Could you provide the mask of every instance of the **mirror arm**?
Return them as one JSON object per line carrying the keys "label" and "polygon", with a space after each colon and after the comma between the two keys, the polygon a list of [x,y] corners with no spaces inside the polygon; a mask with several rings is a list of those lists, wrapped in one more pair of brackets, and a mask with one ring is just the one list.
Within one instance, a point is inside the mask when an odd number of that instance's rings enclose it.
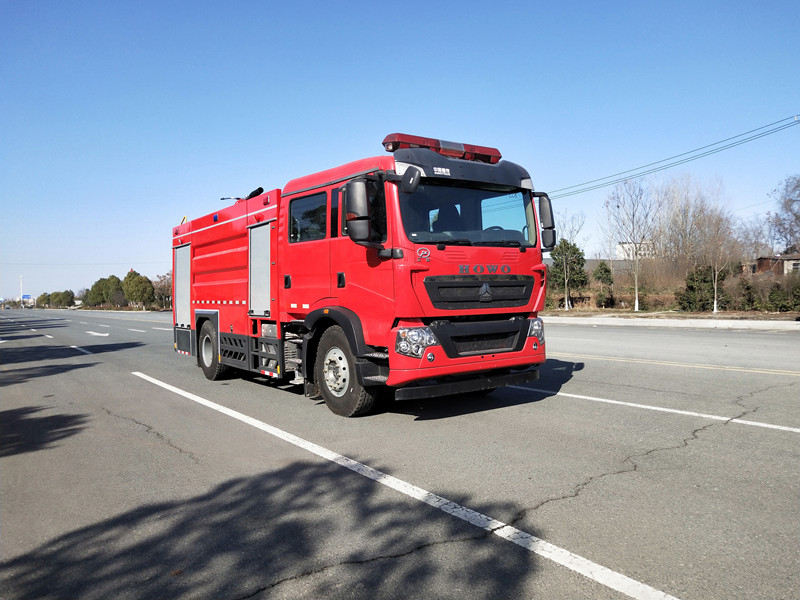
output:
{"label": "mirror arm", "polygon": [[400,182],[402,180],[402,176],[398,175],[395,171],[391,170],[386,171],[378,171],[378,176],[383,178],[386,181],[394,183]]}
{"label": "mirror arm", "polygon": [[402,177],[393,170],[383,171],[377,171],[378,176],[386,181],[400,184],[399,188],[402,193],[409,194],[414,193],[423,173],[417,167],[409,166]]}

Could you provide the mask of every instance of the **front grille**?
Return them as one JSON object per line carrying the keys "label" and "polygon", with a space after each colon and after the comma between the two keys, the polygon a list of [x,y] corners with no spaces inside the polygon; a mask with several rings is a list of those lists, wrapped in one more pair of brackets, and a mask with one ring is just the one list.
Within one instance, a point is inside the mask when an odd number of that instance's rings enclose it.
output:
{"label": "front grille", "polygon": [[528,320],[520,315],[511,318],[475,321],[465,321],[435,320],[429,325],[440,343],[446,355],[450,358],[455,358],[480,354],[512,352],[521,350],[524,345],[528,328]]}
{"label": "front grille", "polygon": [[498,334],[481,335],[463,336],[456,336],[452,338],[453,345],[456,351],[459,356],[466,356],[476,354],[506,352],[513,350],[517,337],[516,333],[504,334]]}
{"label": "front grille", "polygon": [[425,288],[434,307],[438,309],[453,310],[478,309],[492,307],[498,308],[519,307],[526,305],[530,300],[535,282],[534,276],[510,275],[452,275],[448,276],[427,276],[424,281]]}

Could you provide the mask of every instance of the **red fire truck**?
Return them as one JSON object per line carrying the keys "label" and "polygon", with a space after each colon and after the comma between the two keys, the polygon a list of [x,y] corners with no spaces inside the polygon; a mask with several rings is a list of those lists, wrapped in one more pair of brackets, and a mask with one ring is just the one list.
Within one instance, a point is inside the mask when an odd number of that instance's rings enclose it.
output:
{"label": "red fire truck", "polygon": [[498,149],[394,133],[382,141],[389,154],[363,159],[291,181],[283,188],[265,192],[260,188],[220,210],[173,227],[174,348],[178,353],[195,356],[207,379],[216,380],[229,367],[304,384],[306,395],[322,399],[335,414],[352,417],[369,412],[379,394],[405,400],[488,390],[533,381],[546,357],[543,324],[537,316],[545,301],[546,268],[541,255],[555,245],[555,233],[549,196],[534,190],[530,174],[519,165],[502,160]]}

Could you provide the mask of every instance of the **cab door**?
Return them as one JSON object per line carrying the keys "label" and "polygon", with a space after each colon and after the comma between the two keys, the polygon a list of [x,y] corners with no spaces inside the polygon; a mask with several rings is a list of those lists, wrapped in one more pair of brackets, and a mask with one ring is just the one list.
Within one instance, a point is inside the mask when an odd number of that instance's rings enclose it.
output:
{"label": "cab door", "polygon": [[[391,258],[378,257],[379,248],[356,244],[347,236],[346,221],[346,197],[341,187],[331,191],[330,271],[331,295],[338,305],[348,308],[356,313],[360,318],[366,342],[372,345],[388,345],[386,341],[394,316],[395,297],[394,290],[393,262]],[[383,181],[369,182],[370,211],[372,219],[372,241],[386,248],[392,248],[392,228],[388,222],[386,197]]]}
{"label": "cab door", "polygon": [[312,310],[329,303],[331,286],[330,279],[330,240],[327,234],[329,206],[327,191],[317,191],[307,195],[286,199],[288,206],[285,210],[286,217],[283,229],[285,236],[280,270],[282,279],[277,284],[282,289],[283,309],[291,320],[302,320]]}

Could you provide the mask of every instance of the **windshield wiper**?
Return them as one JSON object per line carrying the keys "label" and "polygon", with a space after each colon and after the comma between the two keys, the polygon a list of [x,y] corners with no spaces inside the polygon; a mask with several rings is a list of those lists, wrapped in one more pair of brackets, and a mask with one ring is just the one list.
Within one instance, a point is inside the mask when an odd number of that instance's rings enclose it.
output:
{"label": "windshield wiper", "polygon": [[497,240],[495,241],[483,241],[479,242],[479,245],[486,246],[499,246],[520,247],[522,244],[517,240]]}
{"label": "windshield wiper", "polygon": [[440,246],[452,245],[469,246],[473,245],[472,241],[466,238],[456,238],[454,239],[436,240],[437,247]]}

